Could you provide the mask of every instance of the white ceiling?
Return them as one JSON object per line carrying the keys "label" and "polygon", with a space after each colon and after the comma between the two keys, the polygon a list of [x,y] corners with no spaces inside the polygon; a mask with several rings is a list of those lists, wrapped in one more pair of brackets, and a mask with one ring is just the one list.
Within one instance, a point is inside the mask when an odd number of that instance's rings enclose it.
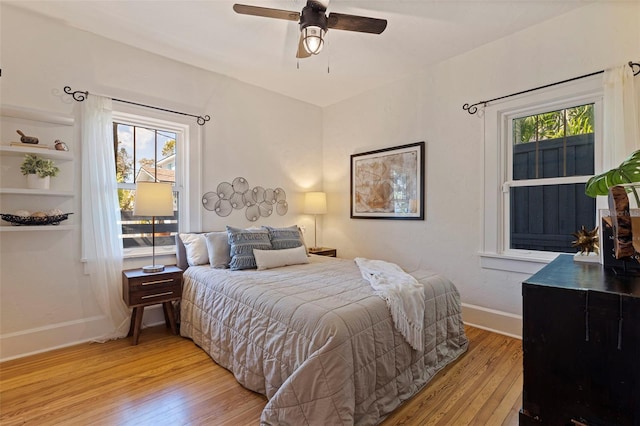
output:
{"label": "white ceiling", "polygon": [[388,19],[387,29],[380,35],[366,34],[336,30],[328,31],[326,48],[317,56],[299,60],[295,58],[299,27],[295,22],[236,14],[231,7],[237,3],[297,11],[301,10],[307,0],[214,0],[192,1],[187,0],[61,1],[2,1],[58,19],[72,26],[180,61],[235,78],[242,81],[320,106],[326,106],[423,69],[428,66],[584,5],[591,0],[331,0],[327,11]]}

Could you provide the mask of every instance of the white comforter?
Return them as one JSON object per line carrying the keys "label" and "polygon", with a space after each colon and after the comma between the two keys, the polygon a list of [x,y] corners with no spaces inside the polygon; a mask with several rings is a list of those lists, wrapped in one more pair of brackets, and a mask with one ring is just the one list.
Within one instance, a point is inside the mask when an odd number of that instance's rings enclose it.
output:
{"label": "white comforter", "polygon": [[423,351],[414,351],[395,328],[385,301],[376,295],[353,261],[312,256],[312,263],[262,271],[233,271],[212,269],[206,266],[188,268],[185,275],[181,312],[181,334],[192,339],[220,365],[230,370],[243,386],[267,396],[269,400],[262,414],[261,425],[376,424],[423,387],[438,371],[465,351],[468,345],[462,322],[458,292],[450,281],[429,271],[418,271],[411,274],[424,286],[425,300]]}

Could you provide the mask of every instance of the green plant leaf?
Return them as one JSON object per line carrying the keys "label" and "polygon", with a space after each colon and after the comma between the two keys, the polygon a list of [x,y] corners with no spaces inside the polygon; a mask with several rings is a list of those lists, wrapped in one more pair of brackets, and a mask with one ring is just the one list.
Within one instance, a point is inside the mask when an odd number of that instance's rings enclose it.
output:
{"label": "green plant leaf", "polygon": [[587,182],[585,189],[586,195],[594,198],[599,195],[608,195],[609,188],[616,185],[640,182],[640,149],[634,152],[617,167],[606,172],[592,177]]}
{"label": "green plant leaf", "polygon": [[37,156],[38,155],[27,154],[23,162],[20,167],[20,169],[23,175],[36,174],[42,178],[49,176],[54,177],[58,174],[59,168],[55,164],[53,160],[49,159],[45,159]]}

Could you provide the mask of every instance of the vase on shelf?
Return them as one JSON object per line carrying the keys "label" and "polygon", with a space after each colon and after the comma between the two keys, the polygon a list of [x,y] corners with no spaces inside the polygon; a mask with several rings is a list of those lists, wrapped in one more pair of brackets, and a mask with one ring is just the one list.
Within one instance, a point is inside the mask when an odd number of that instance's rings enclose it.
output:
{"label": "vase on shelf", "polygon": [[43,178],[40,177],[36,174],[27,174],[27,186],[29,189],[33,189],[48,190],[50,187],[50,175]]}

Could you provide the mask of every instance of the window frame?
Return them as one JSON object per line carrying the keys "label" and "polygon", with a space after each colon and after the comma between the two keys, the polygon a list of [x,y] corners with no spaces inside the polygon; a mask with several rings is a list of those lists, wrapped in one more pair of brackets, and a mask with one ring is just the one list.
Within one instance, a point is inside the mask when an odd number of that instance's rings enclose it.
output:
{"label": "window frame", "polygon": [[[112,122],[148,128],[166,130],[177,133],[176,143],[175,182],[173,191],[178,193],[178,232],[184,232],[189,229],[200,229],[200,217],[197,207],[194,198],[199,198],[201,169],[199,160],[201,148],[201,130],[197,124],[184,120],[175,120],[175,115],[161,114],[145,110],[144,112],[126,108],[113,109]],[[124,258],[147,257],[152,255],[152,247],[136,247],[122,250]],[[156,255],[171,255],[176,253],[175,245],[155,246]],[[118,183],[118,189],[135,189],[135,183]]]}
{"label": "window frame", "polygon": [[[559,253],[510,248],[510,221],[509,188],[517,186],[521,186],[533,180],[513,180],[512,149],[512,120],[524,116],[590,103],[594,103],[594,169],[597,174],[602,168],[602,160],[603,90],[600,75],[518,96],[494,105],[487,106],[484,110],[484,119],[483,202],[483,228],[480,255],[482,267],[530,274],[536,272],[545,264],[556,258]],[[585,182],[592,176],[588,175],[556,178],[535,179],[535,184],[548,184]],[[596,201],[596,220],[598,210],[606,207],[606,201],[598,197]]]}

